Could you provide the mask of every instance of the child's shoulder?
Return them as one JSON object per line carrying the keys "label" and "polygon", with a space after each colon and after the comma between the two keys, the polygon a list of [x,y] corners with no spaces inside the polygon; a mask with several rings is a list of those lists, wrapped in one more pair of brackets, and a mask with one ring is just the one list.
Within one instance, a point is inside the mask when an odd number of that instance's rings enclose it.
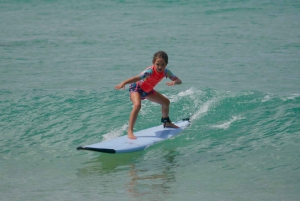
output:
{"label": "child's shoulder", "polygon": [[153,75],[153,70],[151,66],[146,68],[140,73],[140,76],[145,77],[147,77],[151,75],[152,73]]}
{"label": "child's shoulder", "polygon": [[152,66],[150,66],[144,69],[144,73],[145,71],[150,72],[154,71],[153,70]]}
{"label": "child's shoulder", "polygon": [[164,72],[166,73],[164,74],[172,74],[172,72],[168,69],[166,68]]}
{"label": "child's shoulder", "polygon": [[170,70],[166,68],[164,72],[166,77],[169,77],[170,78],[175,76]]}
{"label": "child's shoulder", "polygon": [[147,70],[151,69],[152,71],[153,67],[154,66],[149,66],[146,68],[144,69]]}

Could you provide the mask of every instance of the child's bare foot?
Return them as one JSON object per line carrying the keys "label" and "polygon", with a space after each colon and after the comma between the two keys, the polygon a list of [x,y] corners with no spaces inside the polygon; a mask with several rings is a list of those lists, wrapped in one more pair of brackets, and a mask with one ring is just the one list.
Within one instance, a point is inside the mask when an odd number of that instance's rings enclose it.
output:
{"label": "child's bare foot", "polygon": [[127,135],[129,139],[137,139],[135,135],[134,136],[133,132],[129,132],[128,130],[128,135]]}
{"label": "child's bare foot", "polygon": [[174,128],[180,128],[178,126],[172,123],[166,122],[165,127]]}

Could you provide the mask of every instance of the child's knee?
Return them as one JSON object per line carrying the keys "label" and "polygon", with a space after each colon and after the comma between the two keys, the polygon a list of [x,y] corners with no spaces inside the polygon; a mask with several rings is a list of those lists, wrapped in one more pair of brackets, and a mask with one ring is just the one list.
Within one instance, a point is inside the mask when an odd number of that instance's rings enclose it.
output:
{"label": "child's knee", "polygon": [[138,112],[141,108],[141,104],[134,104],[133,107],[134,110],[138,110]]}
{"label": "child's knee", "polygon": [[167,104],[170,105],[170,101],[171,100],[167,99]]}
{"label": "child's knee", "polygon": [[169,107],[170,103],[170,101],[167,97],[166,100],[164,102],[164,106],[165,106]]}

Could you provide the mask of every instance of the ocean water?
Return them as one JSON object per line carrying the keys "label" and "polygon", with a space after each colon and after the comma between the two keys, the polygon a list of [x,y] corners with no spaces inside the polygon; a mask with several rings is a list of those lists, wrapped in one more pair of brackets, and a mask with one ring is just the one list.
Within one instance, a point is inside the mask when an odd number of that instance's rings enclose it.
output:
{"label": "ocean water", "polygon": [[[219,1],[197,0],[98,0],[46,0],[1,0],[0,5],[0,181],[0,200],[7,201],[24,200],[103,200],[112,201],[145,200],[232,201],[269,200],[292,201],[300,200],[300,12],[300,1],[268,0],[264,1],[254,0]],[[113,87],[123,80],[138,74],[151,63],[153,54],[160,49],[166,51],[169,56],[168,68],[184,81],[182,85],[167,87],[165,78],[155,89],[171,99],[170,117],[174,121],[191,115],[192,124],[178,136],[136,153],[114,155],[76,150],[77,146],[91,144],[126,134],[129,115],[132,107],[127,90],[116,91]],[[160,124],[160,106],[144,100],[135,128],[136,131]]]}

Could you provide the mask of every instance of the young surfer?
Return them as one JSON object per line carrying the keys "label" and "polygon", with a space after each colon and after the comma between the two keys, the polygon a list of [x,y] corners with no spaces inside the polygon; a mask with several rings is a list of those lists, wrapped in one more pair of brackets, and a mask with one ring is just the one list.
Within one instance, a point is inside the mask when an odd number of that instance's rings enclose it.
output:
{"label": "young surfer", "polygon": [[164,125],[166,127],[178,128],[178,126],[174,125],[169,118],[169,110],[170,100],[158,92],[153,89],[164,77],[168,78],[172,81],[165,84],[171,86],[182,83],[183,82],[168,69],[166,67],[168,63],[168,56],[164,51],[159,51],[154,54],[152,63],[154,64],[147,68],[141,73],[122,82],[114,88],[118,90],[122,88],[125,89],[125,84],[131,84],[129,89],[130,93],[130,98],[133,104],[133,108],[131,112],[129,120],[128,135],[128,139],[136,139],[136,137],[133,133],[133,129],[139,112],[141,108],[141,100],[146,99],[159,104],[162,106],[162,116],[161,121]]}

